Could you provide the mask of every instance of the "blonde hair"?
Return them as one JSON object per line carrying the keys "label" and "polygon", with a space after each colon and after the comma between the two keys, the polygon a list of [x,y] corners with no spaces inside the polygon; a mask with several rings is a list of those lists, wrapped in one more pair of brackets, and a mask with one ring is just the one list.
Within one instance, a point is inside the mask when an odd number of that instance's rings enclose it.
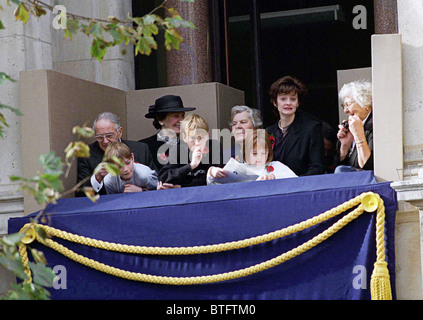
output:
{"label": "blonde hair", "polygon": [[258,145],[262,146],[264,142],[265,149],[268,151],[268,156],[265,163],[271,162],[273,159],[273,153],[272,144],[269,135],[266,130],[262,129],[246,129],[246,134],[243,151],[243,159],[249,164],[249,156],[251,151],[257,148]]}
{"label": "blonde hair", "polygon": [[125,144],[121,142],[115,142],[110,144],[107,148],[105,152],[105,161],[109,162],[114,163],[113,157],[116,157],[121,160],[126,159],[131,159],[132,157],[132,153],[129,147]]}
{"label": "blonde hair", "polygon": [[192,132],[200,129],[205,131],[207,134],[209,130],[209,128],[208,124],[204,118],[196,114],[191,113],[187,116],[184,119],[181,123],[181,133],[184,133],[187,137],[189,134],[189,132]]}

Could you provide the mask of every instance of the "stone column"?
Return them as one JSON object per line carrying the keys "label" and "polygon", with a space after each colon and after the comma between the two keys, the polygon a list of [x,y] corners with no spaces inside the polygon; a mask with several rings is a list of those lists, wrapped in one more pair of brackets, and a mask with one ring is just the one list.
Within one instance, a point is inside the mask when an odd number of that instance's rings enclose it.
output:
{"label": "stone column", "polygon": [[194,3],[182,2],[178,0],[170,0],[167,4],[168,7],[175,8],[185,20],[191,21],[195,25],[195,29],[184,28],[180,29],[181,34],[184,40],[181,44],[179,50],[175,50],[167,51],[167,86],[187,85],[212,82],[211,63],[211,56],[209,42],[208,1],[195,1]]}
{"label": "stone column", "polygon": [[[423,80],[421,76],[423,72],[423,62],[421,58],[423,54],[423,2],[416,0],[396,0],[382,1],[375,0],[375,11],[377,2],[384,7],[390,7],[393,13],[393,3],[397,2],[398,33],[401,34],[402,44],[402,57],[403,111],[403,128],[404,164],[403,181],[392,182],[391,187],[397,191],[397,198],[400,203],[405,203],[419,212],[416,218],[413,237],[418,243],[420,249],[414,257],[415,261],[407,261],[409,265],[420,268],[419,272],[409,276],[411,285],[419,289],[415,298],[421,299],[423,295],[422,279],[423,271],[423,251],[423,137],[423,128],[422,124],[423,118],[423,93],[421,89],[423,85]],[[403,251],[416,250],[408,245]],[[404,214],[397,214],[397,220],[403,218]],[[410,213],[414,209],[408,209],[406,213]],[[386,19],[386,24],[392,17]]]}
{"label": "stone column", "polygon": [[375,31],[376,34],[391,34],[398,33],[398,25],[397,4],[397,0],[374,0],[374,9]]}
{"label": "stone column", "polygon": [[416,177],[419,168],[423,163],[423,95],[423,79],[421,75],[423,74],[423,61],[421,58],[423,54],[423,2],[415,0],[398,0],[398,20],[399,32],[402,36],[403,74],[403,97],[404,119],[404,176]]}
{"label": "stone column", "polygon": [[[27,24],[15,20],[13,13],[16,5],[11,3],[10,7],[5,3],[1,12],[1,19],[6,29],[0,31],[0,71],[8,73],[18,82],[14,83],[7,82],[0,86],[0,102],[19,109],[19,72],[28,69],[35,69],[52,68],[52,43],[50,29],[51,17],[50,13],[39,19],[31,16]],[[5,129],[4,138],[0,140],[0,167],[2,168],[0,178],[0,234],[7,234],[7,218],[23,215],[23,194],[18,190],[18,185],[10,182],[9,176],[13,175],[22,176],[22,164],[20,144],[20,118],[5,108],[1,110],[10,126]],[[38,130],[35,122],[32,130]]]}
{"label": "stone column", "polygon": [[[391,186],[397,193],[397,199],[399,203],[399,212],[397,212],[396,227],[396,238],[397,274],[398,283],[397,293],[401,292],[403,296],[397,298],[410,299],[422,299],[423,295],[423,288],[422,284],[423,274],[423,202],[423,170],[421,169],[419,178],[415,178],[405,181],[392,182]],[[408,228],[401,231],[401,222],[408,222]],[[414,218],[413,210],[418,209],[418,215]],[[399,259],[405,254],[404,260]]]}
{"label": "stone column", "polygon": [[[19,72],[28,69],[52,69],[52,43],[50,30],[51,14],[38,19],[31,17],[25,26],[21,21],[16,21],[13,14],[16,4],[9,5],[2,3],[1,19],[6,29],[0,31],[0,71],[8,74],[18,82],[14,83],[7,82],[0,86],[0,102],[19,109]],[[0,166],[1,170],[0,179],[0,235],[7,234],[7,222],[10,217],[24,216],[23,193],[18,190],[19,185],[10,181],[9,177],[13,175],[22,176],[22,158],[20,136],[21,118],[8,110],[1,109],[10,127],[5,128],[4,138],[0,140]],[[5,293],[16,280],[13,274],[0,266],[0,294]],[[33,130],[37,130],[37,123],[33,124]],[[47,4],[53,1],[47,0]]]}

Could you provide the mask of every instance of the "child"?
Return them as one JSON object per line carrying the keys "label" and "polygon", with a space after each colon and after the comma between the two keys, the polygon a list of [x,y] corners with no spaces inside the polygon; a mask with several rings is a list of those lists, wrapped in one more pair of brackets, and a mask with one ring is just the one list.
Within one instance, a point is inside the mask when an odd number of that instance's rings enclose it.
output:
{"label": "child", "polygon": [[[248,177],[257,176],[256,180],[269,180],[296,177],[297,176],[290,168],[278,161],[272,161],[273,155],[272,145],[268,133],[262,129],[256,129],[252,130],[247,130],[243,151],[243,158],[246,162],[242,164],[237,163],[231,158],[223,169],[226,171],[236,171],[246,177],[246,181],[248,181]],[[214,173],[214,169],[212,168],[207,178],[208,184],[223,183],[223,178],[220,183],[218,175]]]}
{"label": "child", "polygon": [[210,167],[215,166],[219,167],[223,166],[223,155],[218,142],[209,140],[209,128],[205,119],[196,114],[189,114],[181,123],[181,140],[175,148],[169,150],[169,162],[163,166],[159,173],[159,180],[163,183],[169,183],[183,187],[206,185],[206,179],[207,173]]}
{"label": "child", "polygon": [[119,142],[115,142],[108,146],[105,152],[105,161],[113,163],[113,157],[117,157],[123,164],[120,168],[120,174],[115,176],[110,173],[107,174],[104,179],[104,183],[107,194],[121,193],[138,192],[143,191],[143,188],[148,189],[156,189],[158,184],[157,173],[149,168],[148,166],[138,163],[134,163],[134,155],[126,144]]}
{"label": "child", "polygon": [[256,172],[259,176],[256,180],[268,180],[285,178],[298,177],[290,168],[278,161],[273,161],[273,150],[269,135],[266,131],[262,129],[252,130],[248,132],[245,141],[245,146],[243,152],[243,156],[250,169]]}

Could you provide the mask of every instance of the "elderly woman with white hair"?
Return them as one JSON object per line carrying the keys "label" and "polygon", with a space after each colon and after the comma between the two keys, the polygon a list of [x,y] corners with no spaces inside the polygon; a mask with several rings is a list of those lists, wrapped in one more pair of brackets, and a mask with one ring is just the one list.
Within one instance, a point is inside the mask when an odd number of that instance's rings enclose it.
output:
{"label": "elderly woman with white hair", "polygon": [[232,108],[231,113],[231,123],[230,121],[231,131],[235,141],[235,145],[231,147],[229,156],[229,150],[224,150],[224,160],[228,160],[231,157],[241,162],[243,161],[242,156],[242,149],[245,139],[246,134],[246,130],[253,129],[261,129],[263,125],[259,110],[243,105],[237,105]]}
{"label": "elderly woman with white hair", "polygon": [[339,92],[339,98],[342,103],[342,107],[344,111],[349,117],[343,123],[339,125],[339,130],[337,134],[338,141],[337,146],[337,154],[335,157],[335,165],[337,166],[334,173],[355,171],[362,170],[373,170],[373,141],[372,108],[372,84],[367,81],[354,81],[344,85]]}

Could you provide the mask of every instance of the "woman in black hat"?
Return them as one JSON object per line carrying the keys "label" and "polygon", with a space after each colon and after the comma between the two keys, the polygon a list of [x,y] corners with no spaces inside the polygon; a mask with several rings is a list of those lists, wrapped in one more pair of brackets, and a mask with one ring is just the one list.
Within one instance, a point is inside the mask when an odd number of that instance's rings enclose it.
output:
{"label": "woman in black hat", "polygon": [[158,131],[156,134],[150,137],[140,140],[139,141],[147,144],[153,157],[154,162],[158,170],[159,171],[166,162],[168,155],[168,151],[170,147],[177,144],[179,138],[180,128],[180,123],[184,118],[186,111],[191,111],[197,109],[192,107],[188,108],[184,108],[181,96],[171,95],[165,95],[155,100],[155,104],[149,107],[148,113],[144,116],[147,118],[153,119],[153,125]]}

